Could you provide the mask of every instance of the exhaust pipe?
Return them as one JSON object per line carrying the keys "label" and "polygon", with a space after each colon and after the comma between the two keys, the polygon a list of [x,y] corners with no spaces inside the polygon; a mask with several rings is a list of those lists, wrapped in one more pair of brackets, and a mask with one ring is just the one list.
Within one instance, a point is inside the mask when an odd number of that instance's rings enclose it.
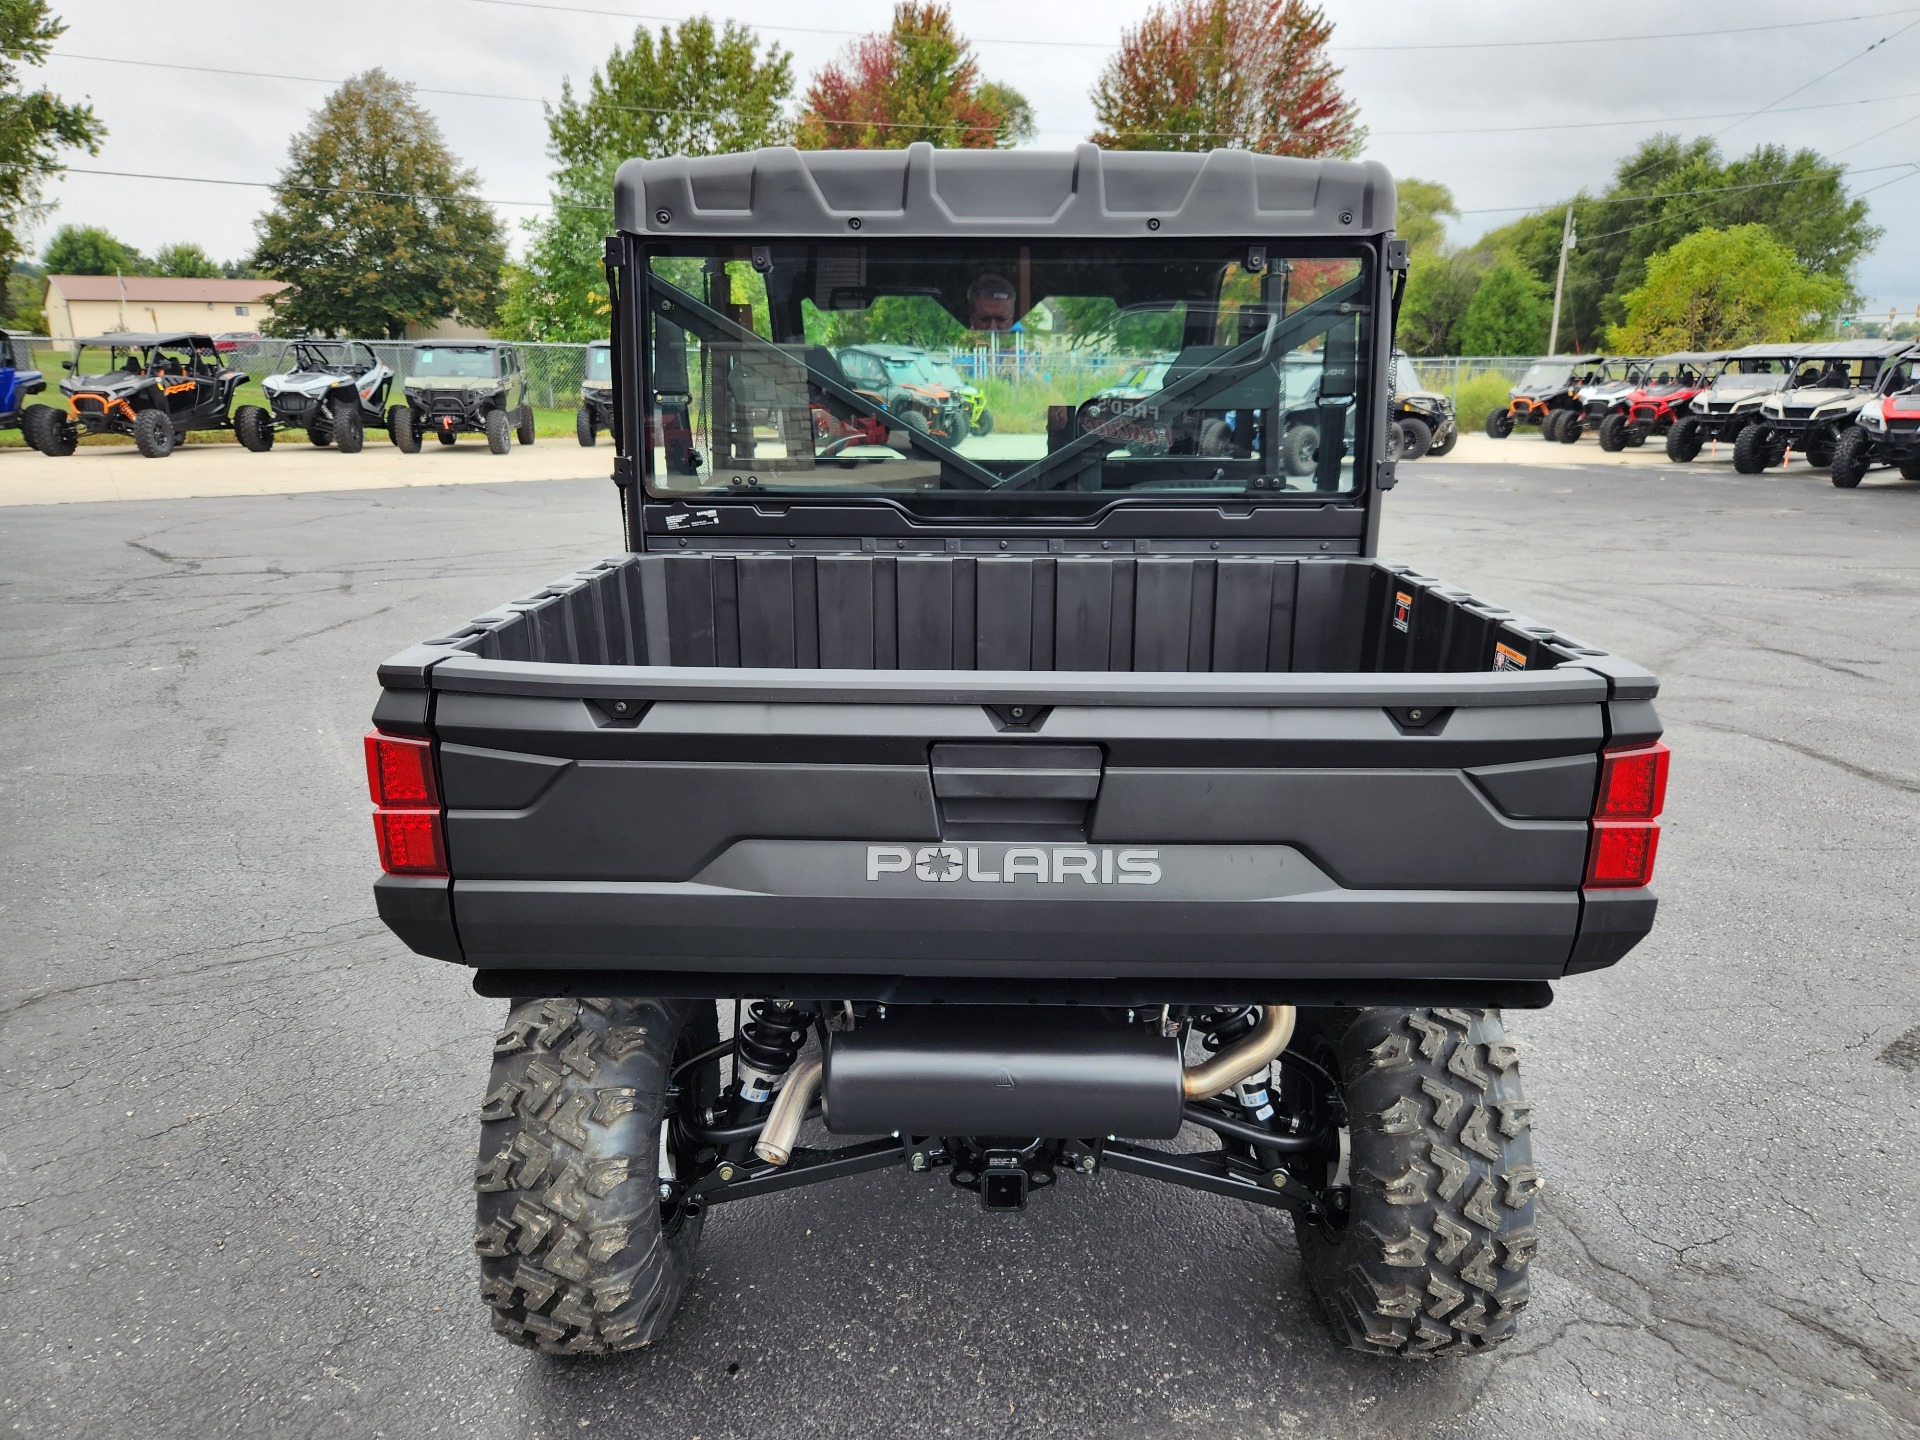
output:
{"label": "exhaust pipe", "polygon": [[1252,1032],[1236,1044],[1225,1048],[1205,1062],[1185,1068],[1182,1079],[1184,1095],[1187,1100],[1203,1099],[1221,1093],[1269,1066],[1289,1045],[1296,1023],[1296,1008],[1291,1005],[1270,1005],[1264,1007],[1262,1019]]}
{"label": "exhaust pipe", "polygon": [[828,1129],[840,1134],[893,1130],[944,1134],[1125,1133],[1141,1138],[1170,1138],[1179,1131],[1183,1103],[1216,1095],[1265,1069],[1289,1044],[1296,1024],[1295,1006],[1269,1005],[1251,1033],[1202,1063],[1182,1068],[1173,1039],[1099,1023],[1088,1012],[946,1007],[939,1013],[900,1012],[896,1018],[830,1037],[827,1057],[811,1057],[791,1068],[753,1151],[770,1166],[788,1164],[807,1112],[825,1083]]}

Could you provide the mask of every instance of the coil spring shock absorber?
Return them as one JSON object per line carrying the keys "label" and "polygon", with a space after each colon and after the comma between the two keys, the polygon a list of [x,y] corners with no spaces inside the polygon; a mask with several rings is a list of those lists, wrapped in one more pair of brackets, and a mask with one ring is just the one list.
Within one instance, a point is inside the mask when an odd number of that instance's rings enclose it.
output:
{"label": "coil spring shock absorber", "polygon": [[[1215,1008],[1198,1018],[1197,1025],[1204,1033],[1202,1042],[1205,1049],[1216,1053],[1225,1047],[1238,1041],[1254,1030],[1260,1019],[1256,1006]],[[1230,1093],[1251,1122],[1264,1126],[1275,1116],[1269,1085],[1272,1066],[1264,1068],[1233,1086]]]}
{"label": "coil spring shock absorber", "polygon": [[[741,1126],[763,1118],[772,1103],[775,1090],[785,1078],[805,1044],[808,1022],[805,1012],[788,1000],[755,1000],[747,1007],[747,1016],[736,1038],[736,1074],[732,1124]],[[742,1141],[736,1148],[744,1154],[747,1145]]]}

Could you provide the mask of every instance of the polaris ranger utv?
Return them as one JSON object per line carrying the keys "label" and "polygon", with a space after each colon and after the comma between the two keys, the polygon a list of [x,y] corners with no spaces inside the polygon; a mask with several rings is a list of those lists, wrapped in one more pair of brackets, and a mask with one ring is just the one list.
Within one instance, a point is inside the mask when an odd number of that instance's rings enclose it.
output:
{"label": "polaris ranger utv", "polygon": [[70,376],[60,383],[71,413],[56,411],[36,427],[38,448],[50,456],[71,456],[82,433],[130,435],[142,456],[159,459],[171,453],[184,435],[195,430],[235,428],[229,410],[234,393],[248,377],[229,367],[209,335],[188,333],[117,333],[73,341],[73,358],[63,364]]}
{"label": "polaris ranger utv", "polygon": [[[1611,966],[1645,935],[1667,759],[1647,671],[1376,554],[1388,459],[1390,319],[1406,272],[1392,181],[1381,165],[1249,154],[939,151],[920,143],[898,152],[765,151],[624,164],[609,243],[616,483],[627,549],[388,659],[367,745],[384,920],[412,950],[466,968],[478,993],[508,1000],[480,1112],[475,1246],[495,1329],[510,1341],[566,1355],[633,1348],[661,1336],[692,1277],[707,1210],[887,1166],[1009,1212],[1115,1171],[1289,1213],[1309,1283],[1342,1341],[1377,1356],[1476,1353],[1514,1333],[1536,1244],[1529,1106],[1500,1007],[1544,1007],[1561,977]],[[990,452],[969,453],[883,412],[811,336],[829,311],[898,316],[900,296],[934,300],[961,325],[1001,327],[1062,296],[1170,313],[1180,350],[1150,405],[1161,417],[1243,411],[1247,453],[1142,452],[1038,403],[1007,406]],[[1313,368],[1320,444],[1311,474],[1290,475],[1281,445],[1290,365]],[[810,412],[823,404],[871,416],[887,444],[816,456]],[[983,316],[969,302],[985,284],[1014,298]],[[742,416],[743,392],[777,404],[767,419]]]}
{"label": "polaris ranger utv", "polygon": [[1545,357],[1531,365],[1511,392],[1508,404],[1490,411],[1483,427],[1490,438],[1503,439],[1511,434],[1516,425],[1539,426],[1544,440],[1563,440],[1562,426],[1570,423],[1576,427],[1573,438],[1577,440],[1581,406],[1577,393],[1596,378],[1606,357],[1595,355]]}
{"label": "polaris ranger utv", "polygon": [[1666,435],[1667,458],[1679,463],[1691,462],[1707,444],[1736,443],[1741,433],[1759,418],[1760,408],[1767,397],[1784,386],[1794,374],[1796,358],[1807,346],[1800,343],[1761,343],[1730,352],[1721,360],[1707,368],[1707,387],[1688,403],[1690,413],[1680,416]]}
{"label": "polaris ranger utv", "polygon": [[1419,377],[1410,358],[1403,351],[1395,350],[1393,360],[1393,381],[1391,391],[1391,419],[1398,429],[1397,460],[1416,461],[1430,455],[1437,458],[1447,455],[1457,442],[1459,432],[1452,402],[1444,394],[1419,388]]}
{"label": "polaris ranger utv", "polygon": [[585,352],[579,404],[576,414],[576,438],[582,447],[593,447],[601,430],[611,431],[612,389],[611,352],[607,341],[596,341],[589,344]]}
{"label": "polaris ranger utv", "polygon": [[1756,421],[1741,432],[1734,447],[1734,469],[1748,476],[1785,463],[1790,451],[1800,451],[1816,469],[1830,464],[1839,434],[1874,395],[1911,384],[1910,364],[1893,362],[1914,348],[1911,340],[1827,342],[1800,347],[1797,370],[1785,387],[1763,398]]}
{"label": "polaris ranger utv", "polygon": [[263,426],[257,417],[257,407],[243,407],[234,418],[241,442],[254,450],[270,449],[276,429],[301,429],[314,447],[336,445],[343,454],[360,452],[367,428],[387,429],[387,398],[395,374],[364,341],[300,340],[289,351],[290,368],[266,375],[261,384],[272,410]]}
{"label": "polaris ranger utv", "polygon": [[484,434],[491,454],[507,454],[516,438],[522,446],[535,443],[534,417],[525,373],[515,346],[491,340],[421,341],[412,348],[402,389],[403,402],[388,409],[387,426],[392,443],[404,453],[419,453],[424,435],[432,432],[439,444],[451,446],[462,432]]}

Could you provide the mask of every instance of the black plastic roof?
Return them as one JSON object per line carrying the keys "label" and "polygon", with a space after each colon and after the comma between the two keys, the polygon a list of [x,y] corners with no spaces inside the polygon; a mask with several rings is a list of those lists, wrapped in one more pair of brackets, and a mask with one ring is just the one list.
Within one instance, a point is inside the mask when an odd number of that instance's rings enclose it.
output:
{"label": "black plastic roof", "polygon": [[1066,151],[943,150],[918,142],[900,151],[809,151],[780,147],[726,155],[629,160],[620,167],[615,186],[615,220],[622,231],[653,237],[881,238],[1016,237],[1046,238],[1217,237],[1273,238],[1357,236],[1388,231],[1395,221],[1395,182],[1379,162],[1293,159],[1228,149],[1201,153],[1109,152],[1087,143]]}

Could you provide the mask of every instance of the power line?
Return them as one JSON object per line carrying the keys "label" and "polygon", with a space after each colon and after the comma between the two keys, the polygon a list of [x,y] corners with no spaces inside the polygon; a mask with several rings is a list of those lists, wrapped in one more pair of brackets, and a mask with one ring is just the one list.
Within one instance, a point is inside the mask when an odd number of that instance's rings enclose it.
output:
{"label": "power line", "polygon": [[1868,45],[1864,50],[1850,56],[1765,106],[1737,120],[1717,133],[1713,138],[1717,140],[1747,120],[1755,118],[1772,110],[1784,101],[1801,93],[1868,55],[1875,50],[1920,24],[1920,20],[1915,20]]}
{"label": "power line", "polygon": [[1459,216],[1523,212],[1552,208],[1569,203],[1582,206],[1596,206],[1700,195],[1719,194],[1828,180],[1842,175],[1875,173],[1881,171],[1906,168],[1917,162],[1900,162],[1873,167],[1838,167],[1811,175],[1725,186],[1704,187],[1686,190],[1598,197],[1503,207],[1485,207],[1458,211]]}
{"label": "power line", "polygon": [[297,190],[308,193],[340,194],[418,200],[440,200],[455,198],[491,205],[552,209],[569,209],[607,212],[611,206],[584,205],[567,202],[512,200],[463,195],[449,197],[422,192],[389,190],[366,187],[315,185],[284,181],[261,181],[112,170],[89,167],[67,166],[62,168],[66,173],[248,188]]}
{"label": "power line", "polygon": [[[1737,111],[1570,122],[1533,123],[1521,122],[1501,126],[1371,131],[1376,138],[1461,135],[1589,129],[1674,124],[1733,117],[1751,118],[1752,112]],[[244,78],[256,78],[337,86],[345,80],[293,74],[54,51],[58,58],[145,68],[157,68]],[[1920,91],[1776,108],[1765,113],[1784,114],[1890,103],[1920,98]],[[543,97],[414,86],[418,93],[540,105],[552,103]],[[698,119],[719,119],[731,113],[679,107],[610,106],[620,112],[654,115],[678,115]],[[929,127],[906,122],[824,120],[829,125],[927,130],[972,130],[992,127],[966,126]],[[1231,138],[1228,132],[1136,129],[1113,132],[1127,137]],[[1080,135],[1079,129],[1047,128],[1035,133]]]}
{"label": "power line", "polygon": [[[1562,48],[1572,44],[1643,43],[1672,39],[1716,37],[1730,38],[1748,34],[1823,26],[1916,13],[1920,7],[1908,7],[1812,20],[1675,32],[1559,35],[1549,39],[1525,39],[1369,45],[1329,45],[1329,51],[1339,53],[1429,52],[1444,50],[1478,50],[1545,47]],[[469,3],[490,5],[502,8],[588,15],[665,24],[679,23],[692,17],[611,9],[546,0],[465,0]],[[1049,48],[1115,49],[1115,42],[1091,40],[1059,40],[1024,37],[972,37],[968,43]],[[774,32],[856,38],[871,32],[839,28],[783,24],[758,24],[749,28]]]}

